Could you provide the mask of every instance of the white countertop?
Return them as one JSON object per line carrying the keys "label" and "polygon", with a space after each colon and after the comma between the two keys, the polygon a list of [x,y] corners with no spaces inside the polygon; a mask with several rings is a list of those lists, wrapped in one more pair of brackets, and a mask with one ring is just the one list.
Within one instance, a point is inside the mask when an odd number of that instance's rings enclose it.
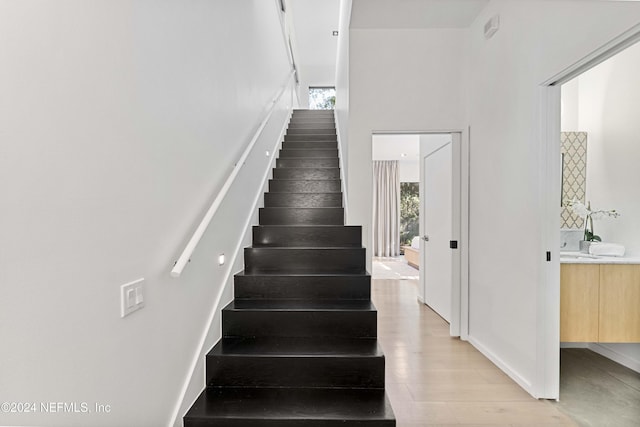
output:
{"label": "white countertop", "polygon": [[631,257],[625,256],[621,257],[605,256],[598,256],[580,252],[570,252],[560,251],[560,263],[571,264],[640,264],[640,257]]}

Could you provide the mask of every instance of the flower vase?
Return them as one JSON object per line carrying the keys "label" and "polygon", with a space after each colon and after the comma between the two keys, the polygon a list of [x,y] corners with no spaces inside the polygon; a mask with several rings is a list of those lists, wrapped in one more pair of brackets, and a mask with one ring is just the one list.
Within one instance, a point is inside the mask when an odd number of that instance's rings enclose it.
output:
{"label": "flower vase", "polygon": [[590,241],[580,240],[579,243],[579,248],[580,252],[585,253],[589,253],[589,248],[592,242]]}

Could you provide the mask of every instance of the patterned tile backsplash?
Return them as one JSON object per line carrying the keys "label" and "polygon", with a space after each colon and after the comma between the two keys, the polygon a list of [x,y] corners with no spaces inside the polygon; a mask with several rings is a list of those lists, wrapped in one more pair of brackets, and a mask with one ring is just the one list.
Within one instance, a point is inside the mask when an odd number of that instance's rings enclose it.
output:
{"label": "patterned tile backsplash", "polygon": [[561,132],[561,148],[563,162],[562,171],[562,192],[561,229],[582,229],[584,222],[580,217],[574,214],[565,206],[566,202],[575,199],[584,203],[586,194],[586,171],[587,149],[587,132]]}

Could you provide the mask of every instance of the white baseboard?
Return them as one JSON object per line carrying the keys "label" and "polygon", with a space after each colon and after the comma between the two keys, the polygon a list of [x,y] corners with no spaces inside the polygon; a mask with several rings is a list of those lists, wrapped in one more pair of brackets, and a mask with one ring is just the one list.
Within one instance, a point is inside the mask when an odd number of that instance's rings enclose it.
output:
{"label": "white baseboard", "polygon": [[640,373],[640,361],[620,353],[604,345],[597,343],[589,343],[588,346],[589,349],[626,367]]}
{"label": "white baseboard", "polygon": [[560,348],[583,348],[585,349],[589,347],[589,343],[583,342],[561,342],[560,344]]}
{"label": "white baseboard", "polygon": [[468,341],[479,351],[499,368],[521,387],[530,394],[533,398],[540,398],[534,392],[531,382],[527,380],[503,360],[492,352],[485,346],[473,337],[469,335]]}

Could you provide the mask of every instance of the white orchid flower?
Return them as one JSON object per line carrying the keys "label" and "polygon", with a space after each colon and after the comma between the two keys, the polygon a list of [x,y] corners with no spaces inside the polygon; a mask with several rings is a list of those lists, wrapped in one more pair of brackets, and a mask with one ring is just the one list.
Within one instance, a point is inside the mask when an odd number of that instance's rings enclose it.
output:
{"label": "white orchid flower", "polygon": [[600,237],[594,234],[593,227],[593,220],[601,219],[606,217],[617,218],[620,214],[615,210],[592,210],[589,201],[586,206],[575,199],[575,198],[567,203],[568,208],[575,214],[585,221],[584,232],[584,241],[601,241]]}

